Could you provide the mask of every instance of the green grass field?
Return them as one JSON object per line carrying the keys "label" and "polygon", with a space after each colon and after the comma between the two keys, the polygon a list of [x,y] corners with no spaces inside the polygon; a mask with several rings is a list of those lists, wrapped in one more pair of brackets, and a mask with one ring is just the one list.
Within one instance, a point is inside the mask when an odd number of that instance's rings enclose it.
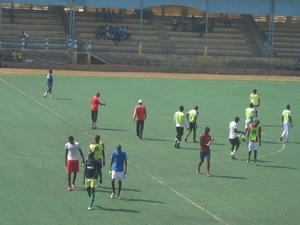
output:
{"label": "green grass field", "polygon": [[[299,224],[300,216],[299,188],[300,182],[298,157],[300,127],[299,82],[226,81],[123,78],[54,76],[53,99],[43,99],[43,94],[46,89],[44,74],[38,76],[0,75],[0,113],[1,135],[0,150],[1,210],[0,225],[43,224],[117,224],[130,225],[199,224],[264,225]],[[64,161],[64,146],[70,134],[80,143],[86,158],[89,144],[97,133],[106,146],[106,160],[109,165],[110,154],[117,144],[121,144],[129,156],[128,173],[123,183],[122,200],[110,199],[111,189],[107,165],[103,170],[104,177],[102,186],[96,190],[96,198],[93,212],[87,210],[89,200],[85,188],[82,184],[82,168],[77,179],[77,189],[67,192],[67,178]],[[248,104],[248,96],[255,87],[261,96],[261,105],[259,115],[263,131],[262,138],[262,145],[258,153],[258,167],[246,163],[247,146],[243,143],[236,156],[239,160],[233,161],[229,159],[228,125],[236,116],[240,116],[239,130],[244,130],[244,112]],[[176,129],[172,118],[180,105],[184,105],[186,112],[195,106],[199,105],[198,135],[203,132],[205,126],[211,127],[211,135],[217,139],[212,146],[211,178],[196,173],[196,168],[199,158],[199,144],[191,142],[191,135],[188,143],[181,143],[182,149],[174,149],[173,144]],[[135,125],[132,120],[133,109],[139,99],[143,99],[148,112],[143,141],[135,137]],[[291,143],[283,144],[278,141],[282,131],[281,114],[287,103],[291,105],[294,127],[291,132]],[[101,107],[96,130],[91,129],[89,101],[96,91],[101,91],[101,100],[107,104]],[[205,171],[206,163],[201,167]]]}

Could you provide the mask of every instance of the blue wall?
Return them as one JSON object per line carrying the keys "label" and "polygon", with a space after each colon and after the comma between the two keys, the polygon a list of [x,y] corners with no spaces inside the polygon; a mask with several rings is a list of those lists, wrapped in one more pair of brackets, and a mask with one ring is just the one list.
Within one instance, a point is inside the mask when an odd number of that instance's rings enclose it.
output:
{"label": "blue wall", "polygon": [[[252,14],[263,14],[267,15],[270,11],[270,0],[209,0],[209,12],[231,13]],[[116,8],[140,8],[140,0],[75,0],[75,5],[95,7]],[[205,11],[206,7],[206,0],[144,0],[144,8],[152,7],[154,6],[171,5],[186,6],[200,9]],[[300,0],[275,0],[275,15],[290,16],[300,16]],[[71,5],[72,0],[2,0],[3,3],[35,4],[48,5]]]}

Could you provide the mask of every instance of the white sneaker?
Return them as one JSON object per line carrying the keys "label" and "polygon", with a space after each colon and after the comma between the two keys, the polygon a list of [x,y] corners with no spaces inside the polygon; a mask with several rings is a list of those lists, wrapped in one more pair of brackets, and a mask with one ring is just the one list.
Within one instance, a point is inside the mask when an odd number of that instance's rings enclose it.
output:
{"label": "white sneaker", "polygon": [[110,197],[110,198],[114,198],[115,193],[112,193]]}
{"label": "white sneaker", "polygon": [[93,208],[89,206],[88,209],[89,210],[93,210]]}
{"label": "white sneaker", "polygon": [[120,199],[121,199],[120,195],[118,195],[117,198]]}

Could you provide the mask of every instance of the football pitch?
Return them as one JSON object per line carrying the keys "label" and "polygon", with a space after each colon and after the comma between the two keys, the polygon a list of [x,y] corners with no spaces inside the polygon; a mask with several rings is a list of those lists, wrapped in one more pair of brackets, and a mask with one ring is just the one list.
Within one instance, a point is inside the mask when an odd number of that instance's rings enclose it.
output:
{"label": "football pitch", "polygon": [[[1,133],[0,150],[1,210],[0,225],[39,224],[63,225],[74,224],[141,225],[196,224],[263,225],[300,224],[300,178],[298,161],[300,142],[299,135],[300,129],[299,82],[286,81],[228,80],[174,79],[119,77],[75,76],[58,76],[54,70],[53,99],[44,98],[43,94],[46,90],[46,74],[42,70],[40,74],[0,74],[0,114]],[[71,134],[80,144],[86,158],[89,151],[88,147],[98,133],[106,147],[106,165],[103,169],[103,184],[96,191],[94,210],[87,211],[89,199],[82,181],[83,169],[78,173],[75,190],[68,192],[64,158],[65,154],[64,146]],[[236,116],[240,117],[238,130],[244,130],[245,110],[249,106],[248,97],[255,87],[261,96],[261,105],[259,113],[262,129],[262,144],[259,149],[257,166],[246,162],[247,154],[247,147],[244,142],[236,154],[237,160],[230,160],[229,130],[228,125]],[[196,174],[196,167],[199,160],[199,143],[192,143],[192,133],[187,143],[183,141],[180,149],[175,149],[173,145],[176,134],[173,117],[180,105],[185,106],[185,113],[198,104],[199,108],[197,138],[209,126],[211,135],[216,139],[211,148],[211,178],[205,176],[206,161],[201,168],[201,174]],[[121,144],[128,157],[128,169],[121,194],[121,199],[110,199],[111,185],[108,173],[111,153],[117,144]],[[146,121],[143,140],[136,139],[135,126],[132,119],[133,111],[139,99],[143,100],[148,116]],[[283,130],[281,123],[281,113],[290,103],[294,125],[291,131],[290,143],[279,143],[279,138]],[[107,106],[100,106],[96,131],[91,129],[89,101],[97,90],[101,93],[100,98]]]}

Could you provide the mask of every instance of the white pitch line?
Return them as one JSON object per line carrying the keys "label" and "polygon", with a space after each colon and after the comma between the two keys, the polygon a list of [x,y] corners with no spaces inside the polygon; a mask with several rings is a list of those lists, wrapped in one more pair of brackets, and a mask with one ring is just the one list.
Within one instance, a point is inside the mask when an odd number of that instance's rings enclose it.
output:
{"label": "white pitch line", "polygon": [[141,169],[140,167],[131,162],[130,162],[132,165],[141,170],[146,174],[156,181],[160,183],[161,184],[166,187],[174,193],[182,198],[193,205],[200,209],[217,220],[223,223],[228,225],[228,223],[223,220],[201,206],[197,204],[177,191],[175,190],[171,187],[167,185],[162,181],[152,175],[146,171]]}
{"label": "white pitch line", "polygon": [[9,83],[0,78],[0,80],[15,90],[22,94],[36,103],[49,111],[65,121],[66,122],[78,129],[80,130],[85,134],[91,137],[94,137],[91,135],[87,132],[83,130],[75,124],[65,118],[59,114],[49,108],[40,102],[31,97],[20,90]]}

